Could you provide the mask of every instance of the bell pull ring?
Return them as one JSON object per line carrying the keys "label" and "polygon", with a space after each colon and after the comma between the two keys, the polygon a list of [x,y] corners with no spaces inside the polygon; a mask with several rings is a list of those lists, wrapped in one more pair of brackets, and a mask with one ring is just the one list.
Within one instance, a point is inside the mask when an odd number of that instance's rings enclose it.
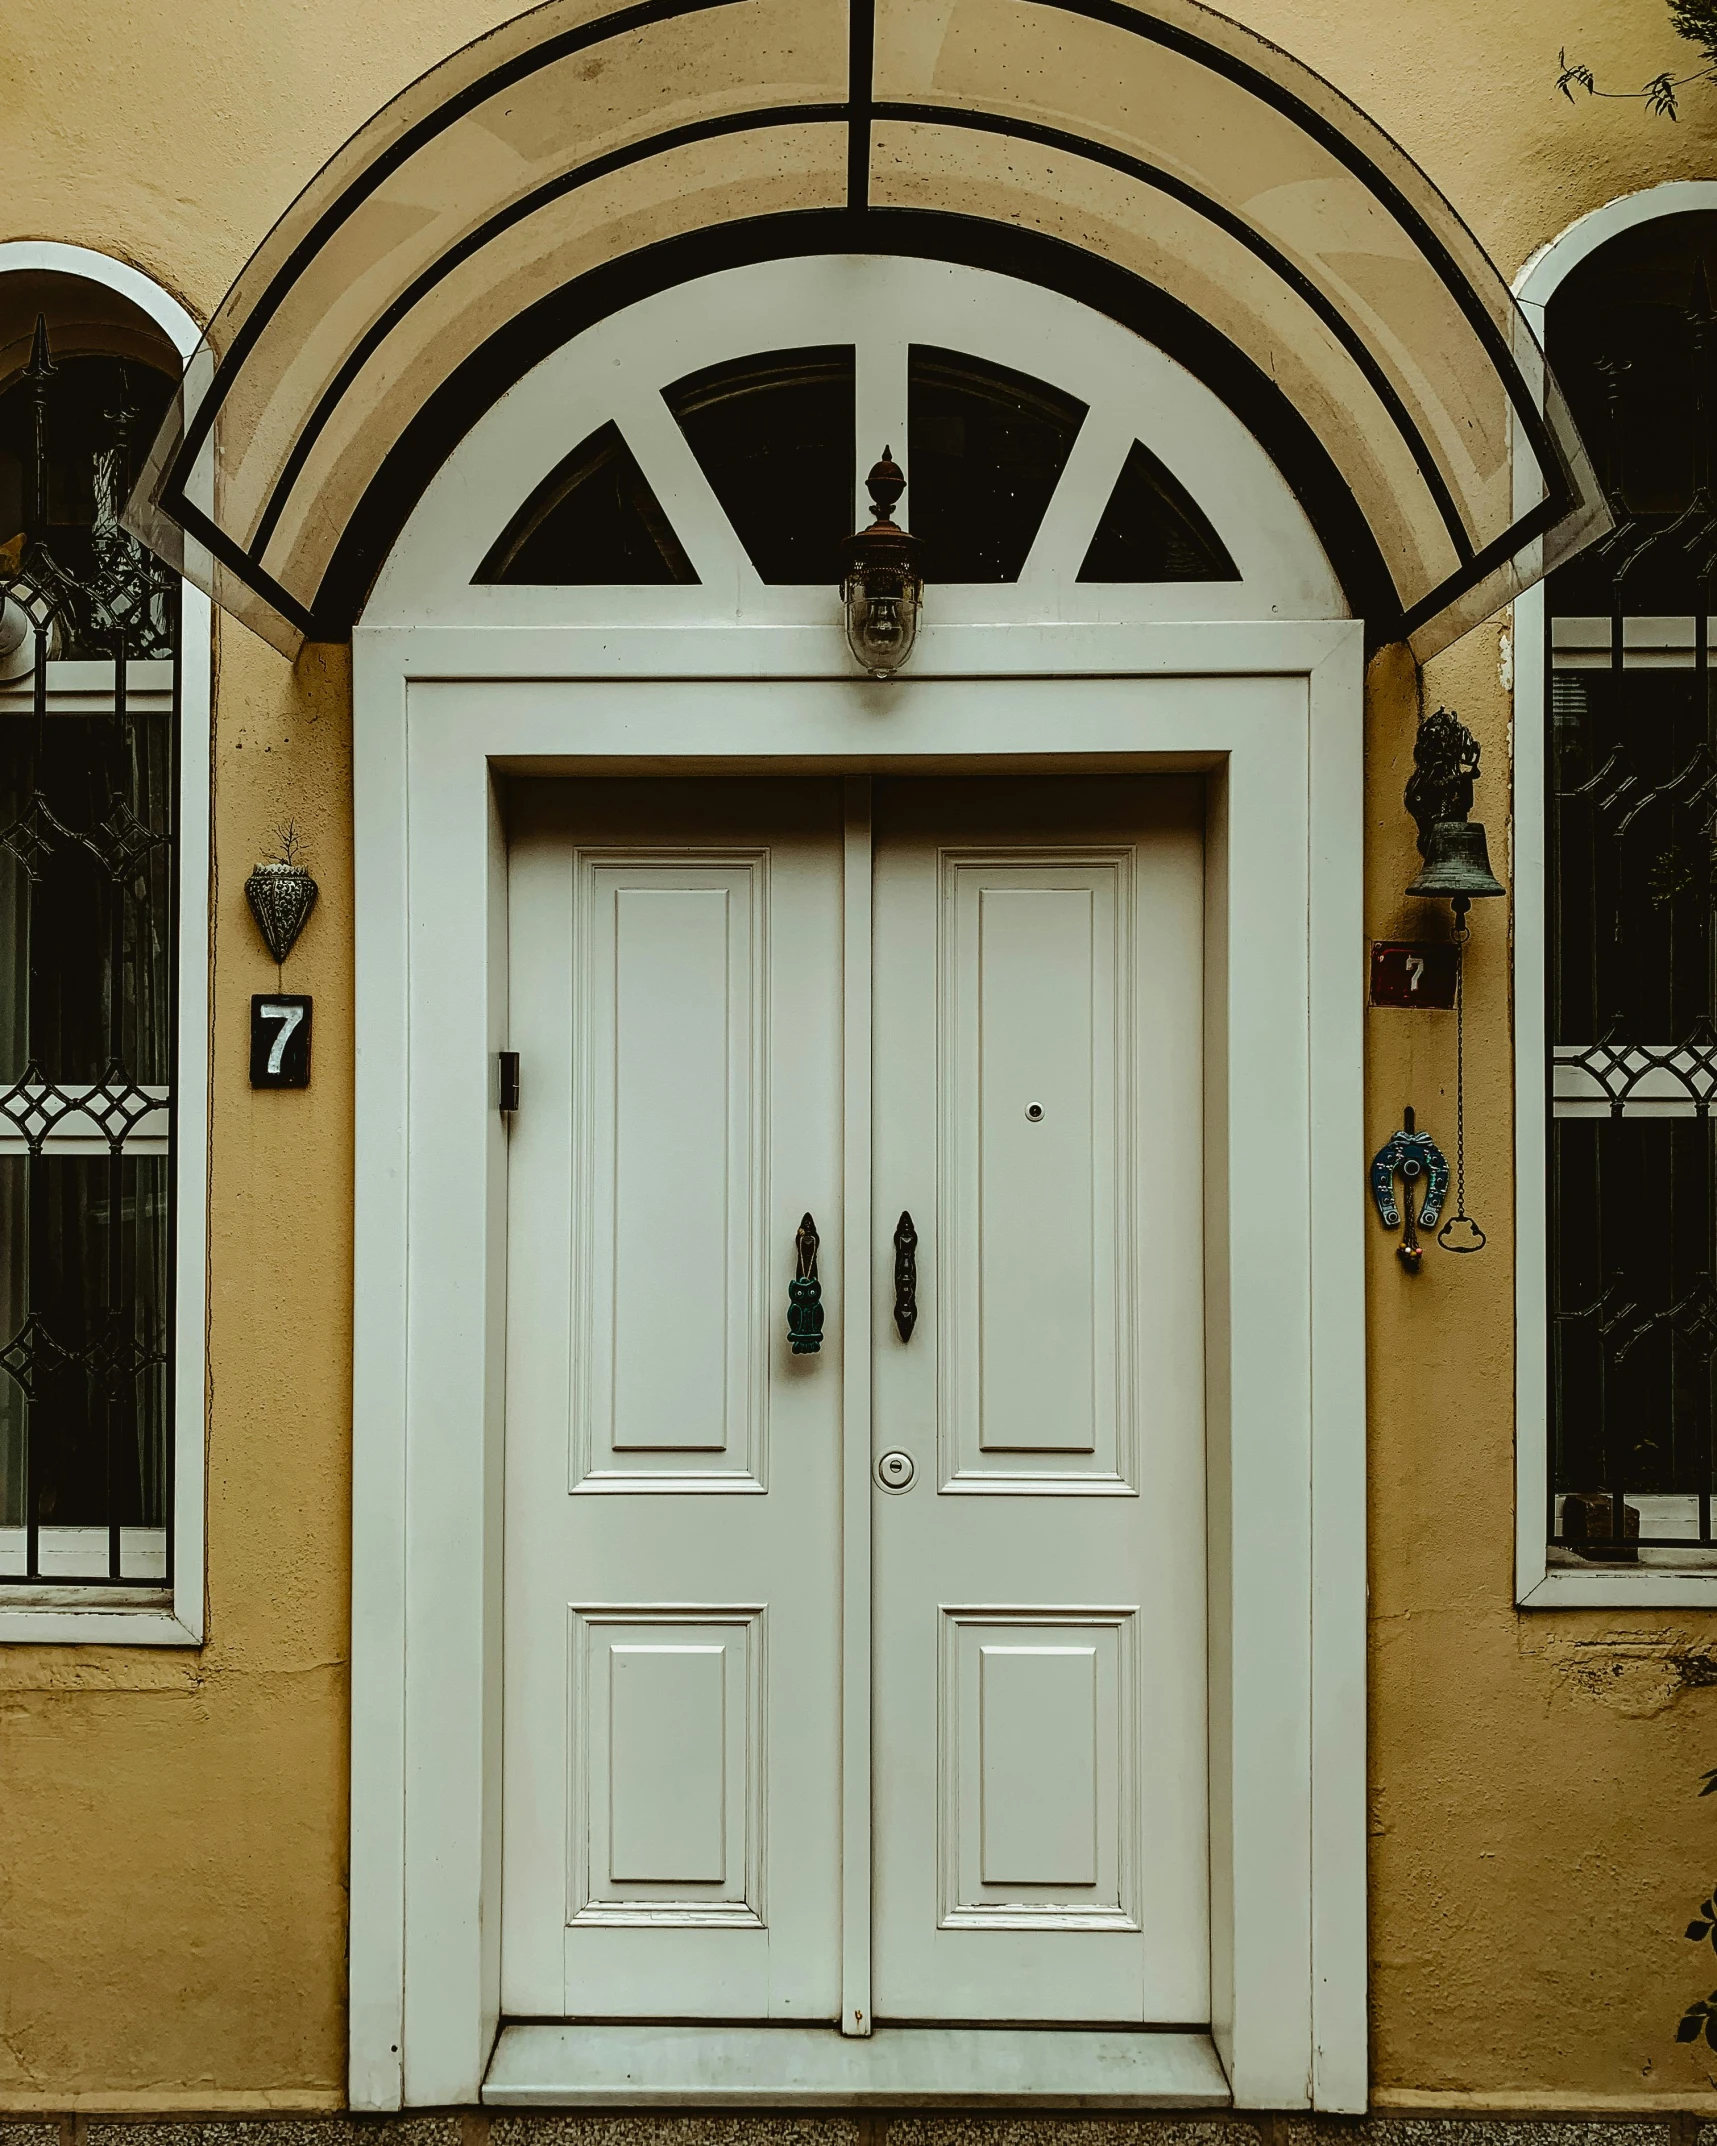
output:
{"label": "bell pull ring", "polygon": [[[1384,1227],[1403,1229],[1395,1254],[1410,1274],[1420,1271],[1424,1251],[1418,1237],[1418,1228],[1435,1229],[1449,1186],[1449,1163],[1428,1134],[1417,1131],[1413,1108],[1404,1109],[1402,1128],[1391,1135],[1370,1164],[1370,1189]],[[1398,1171],[1403,1181],[1403,1197],[1398,1208],[1393,1180]],[[1424,1185],[1422,1202],[1418,1194]]]}
{"label": "bell pull ring", "polygon": [[820,1239],[812,1216],[808,1211],[803,1217],[795,1236],[796,1263],[788,1294],[787,1331],[791,1351],[794,1355],[819,1353],[821,1349],[824,1323],[821,1287],[817,1272],[817,1257]]}

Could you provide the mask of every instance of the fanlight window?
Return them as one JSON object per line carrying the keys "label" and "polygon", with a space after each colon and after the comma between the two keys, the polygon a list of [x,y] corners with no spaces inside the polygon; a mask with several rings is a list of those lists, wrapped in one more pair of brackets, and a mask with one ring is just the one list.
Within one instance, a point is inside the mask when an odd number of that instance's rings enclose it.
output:
{"label": "fanlight window", "polygon": [[20,275],[0,281],[0,1580],[157,1588],[171,1578],[171,1298],[178,581],[119,528],[118,514],[178,374],[178,357],[161,333],[118,298],[59,275]]}
{"label": "fanlight window", "polygon": [[1141,441],[1133,443],[1079,573],[1084,583],[1133,583],[1239,580],[1238,570],[1209,521],[1190,494]]}
{"label": "fanlight window", "polygon": [[1604,476],[1618,526],[1548,581],[1547,735],[1551,1474],[1547,1519],[1553,1561],[1712,1563],[1717,1385],[1717,1118],[1717,715],[1710,662],[1717,528],[1712,462],[1714,336],[1710,278],[1717,273],[1717,215],[1667,217],[1620,235],[1571,272],[1547,306],[1548,354]]}
{"label": "fanlight window", "polygon": [[932,582],[1007,583],[1017,581],[1086,415],[1085,404],[1040,381],[948,350],[915,346],[909,355],[909,483],[917,487],[911,526],[926,542],[926,577]]}
{"label": "fanlight window", "polygon": [[475,577],[480,582],[520,586],[619,585],[643,586],[696,584],[698,578],[635,458],[615,424],[610,421],[579,444],[534,491],[488,555]]}
{"label": "fanlight window", "polygon": [[[849,345],[775,351],[704,368],[665,387],[663,399],[762,582],[771,586],[833,586],[839,545],[852,525],[855,474],[855,353]],[[1073,453],[1088,406],[1058,387],[990,361],[939,346],[912,345],[907,355],[907,525],[924,540],[929,583],[1017,584]],[[618,424],[608,421],[578,444],[520,507],[473,577],[482,584],[639,587],[696,584],[698,575]],[[1141,441],[1133,442],[1077,576],[1089,584],[1237,581],[1235,562],[1193,497]]]}
{"label": "fanlight window", "polygon": [[851,526],[854,470],[855,353],[850,346],[784,351],[703,369],[664,389],[664,398],[764,584],[814,586],[833,581],[838,547]]}

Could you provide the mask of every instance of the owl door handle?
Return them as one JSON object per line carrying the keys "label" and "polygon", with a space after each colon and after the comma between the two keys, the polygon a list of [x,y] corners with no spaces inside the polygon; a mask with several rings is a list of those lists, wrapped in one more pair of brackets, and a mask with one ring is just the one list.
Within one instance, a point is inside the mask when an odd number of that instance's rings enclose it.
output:
{"label": "owl door handle", "polygon": [[812,1214],[805,1212],[795,1236],[795,1273],[789,1284],[787,1320],[787,1332],[792,1354],[820,1353],[824,1322],[820,1283],[817,1273],[817,1257],[820,1240]]}

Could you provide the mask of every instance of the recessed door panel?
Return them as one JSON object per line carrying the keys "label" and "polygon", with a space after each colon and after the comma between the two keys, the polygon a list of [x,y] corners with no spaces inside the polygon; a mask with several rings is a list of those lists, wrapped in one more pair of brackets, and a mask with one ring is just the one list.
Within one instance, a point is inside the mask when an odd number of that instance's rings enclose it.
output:
{"label": "recessed door panel", "polygon": [[702,1887],[720,1887],[728,1870],[726,1722],[727,1646],[651,1644],[607,1647],[607,1759],[604,1804],[608,1842],[608,1882],[615,1888],[672,1885],[702,1898]]}
{"label": "recessed door panel", "polygon": [[1138,1669],[1134,1613],[944,1607],[938,1710],[942,1743],[941,1927],[1138,1929]]}
{"label": "recessed door panel", "polygon": [[589,1106],[577,1129],[570,1224],[575,1233],[574,1484],[613,1489],[638,1476],[761,1481],[764,1464],[763,1208],[757,1164],[769,1117],[765,1035],[768,891],[767,854],[614,855],[581,850],[574,877],[579,963],[578,1081]]}
{"label": "recessed door panel", "polygon": [[1054,1888],[1076,1899],[1098,1884],[1098,1741],[1096,1650],[1090,1646],[1029,1646],[990,1644],[979,1649],[977,1766],[980,1810],[978,1880],[988,1888]]}
{"label": "recessed door panel", "polygon": [[1021,843],[995,852],[942,851],[940,881],[941,1166],[943,1334],[942,1473],[965,1487],[1048,1474],[1122,1481],[1131,1453],[1129,1366],[1117,1343],[1117,1309],[1130,1287],[1131,1184],[1125,1161],[1132,1090],[1130,1000],[1131,851],[1083,852]]}
{"label": "recessed door panel", "polygon": [[762,1925],[765,1796],[764,1611],[756,1608],[574,1607],[570,1632],[569,1924]]}

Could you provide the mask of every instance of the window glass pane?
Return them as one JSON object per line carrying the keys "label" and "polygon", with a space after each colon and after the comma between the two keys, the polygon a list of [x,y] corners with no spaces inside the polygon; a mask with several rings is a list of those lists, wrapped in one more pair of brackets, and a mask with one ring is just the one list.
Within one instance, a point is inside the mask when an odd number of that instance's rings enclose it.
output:
{"label": "window glass pane", "polygon": [[[1660,532],[1689,508],[1702,475],[1709,476],[1710,359],[1709,292],[1717,277],[1717,215],[1666,217],[1610,242],[1572,273],[1548,303],[1546,330],[1551,361],[1602,480],[1625,526],[1559,569],[1551,586],[1551,608],[1565,615],[1606,614],[1617,599],[1629,613],[1690,611],[1710,558],[1698,545],[1665,544],[1642,554],[1639,541]],[[1684,540],[1697,534],[1690,524],[1678,533]]]}
{"label": "window glass pane", "polygon": [[1612,1036],[1640,1043],[1687,1038],[1711,1013],[1714,870],[1712,822],[1717,765],[1708,760],[1704,681],[1689,663],[1675,666],[1553,672],[1551,772],[1554,786],[1552,1023],[1555,1041],[1570,1045]]}
{"label": "window glass pane", "polygon": [[851,531],[855,485],[854,352],[849,345],[779,351],[726,363],[691,374],[663,391],[665,399],[759,576],[766,584],[834,587],[839,577],[841,543]]}
{"label": "window glass pane", "polygon": [[1240,579],[1239,573],[1212,525],[1187,490],[1141,442],[1134,442],[1082,565],[1079,580],[1086,583],[1146,583]]}
{"label": "window glass pane", "polygon": [[[154,435],[174,384],[147,365],[99,355],[55,354],[45,401],[45,479],[40,496],[46,519],[36,538],[76,593],[56,620],[52,653],[59,658],[110,658],[113,651],[111,612],[91,596],[116,551],[131,546],[117,526],[138,458]],[[14,375],[0,391],[0,576],[18,570],[34,505],[35,384],[27,374]],[[151,612],[159,649],[133,648],[132,654],[169,653],[176,605],[157,603]]]}
{"label": "window glass pane", "polygon": [[[1631,1542],[1710,1536],[1714,1306],[1711,1286],[1714,1132],[1710,1119],[1635,1116],[1555,1119],[1552,1126],[1553,1244],[1558,1286],[1551,1336],[1555,1430],[1552,1484],[1562,1538],[1584,1546],[1587,1559],[1628,1551]],[[1619,1534],[1613,1506],[1623,1502]]]}
{"label": "window glass pane", "polygon": [[72,1156],[0,1156],[0,1525],[0,1576],[152,1582],[166,1577],[169,1486],[168,1221],[169,1160],[164,1156]]}
{"label": "window glass pane", "polygon": [[909,353],[909,412],[908,505],[911,530],[924,541],[927,582],[1009,583],[1018,580],[1086,413],[1084,403],[1036,379],[958,352],[914,345]]}
{"label": "window glass pane", "polygon": [[553,470],[519,510],[474,577],[477,582],[516,585],[580,585],[635,586],[696,584],[698,578],[662,509],[617,426],[610,421],[588,437]]}
{"label": "window glass pane", "polygon": [[25,706],[0,713],[0,1081],[17,1082],[32,1061],[48,1081],[91,1083],[117,1061],[138,1084],[161,1084],[171,1079],[171,900],[172,714],[167,694],[138,695],[124,716],[51,713],[39,728]]}

